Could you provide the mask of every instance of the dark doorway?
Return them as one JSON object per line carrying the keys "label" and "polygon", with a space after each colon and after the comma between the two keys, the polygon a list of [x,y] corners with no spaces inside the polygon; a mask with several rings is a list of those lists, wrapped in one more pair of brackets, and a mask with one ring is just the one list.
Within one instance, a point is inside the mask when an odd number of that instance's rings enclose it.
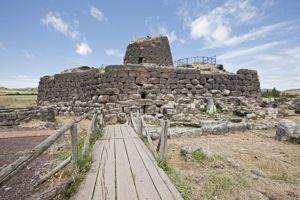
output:
{"label": "dark doorway", "polygon": [[138,60],[138,64],[143,63],[143,57],[139,57]]}
{"label": "dark doorway", "polygon": [[141,99],[146,99],[146,94],[144,93],[141,94]]}

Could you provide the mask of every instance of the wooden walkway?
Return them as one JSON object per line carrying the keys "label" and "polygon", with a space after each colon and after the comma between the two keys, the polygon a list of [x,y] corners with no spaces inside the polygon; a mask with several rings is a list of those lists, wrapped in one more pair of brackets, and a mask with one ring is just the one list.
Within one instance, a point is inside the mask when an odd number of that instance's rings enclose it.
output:
{"label": "wooden walkway", "polygon": [[126,125],[115,125],[111,126],[107,126],[104,130],[104,137],[97,141],[94,147],[93,159],[93,163],[89,172],[86,177],[84,183],[80,186],[78,192],[70,199],[77,200],[104,200],[108,199],[113,200],[133,200],[138,199],[142,200],[146,199],[153,200],[163,199],[167,200],[178,199],[182,199],[179,193],[161,168],[159,168],[153,156],[145,145],[130,126]]}

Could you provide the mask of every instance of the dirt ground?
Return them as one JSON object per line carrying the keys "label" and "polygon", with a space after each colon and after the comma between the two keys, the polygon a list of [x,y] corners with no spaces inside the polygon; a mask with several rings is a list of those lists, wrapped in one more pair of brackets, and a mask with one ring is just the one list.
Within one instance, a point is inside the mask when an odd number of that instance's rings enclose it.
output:
{"label": "dirt ground", "polygon": [[[46,153],[39,157],[32,163],[28,167],[24,169],[14,177],[3,185],[0,189],[0,200],[9,200],[24,199],[28,195],[30,190],[32,189],[32,185],[38,180],[39,174],[47,162],[48,158],[48,154]],[[20,137],[16,138],[0,138],[0,145],[1,149],[0,154],[0,166],[2,167],[14,161],[24,154],[23,153],[31,149],[45,139],[47,137]]]}
{"label": "dirt ground", "polygon": [[[32,186],[35,184],[38,179],[48,171],[53,168],[59,163],[64,160],[70,155],[70,134],[68,131],[45,152],[26,168],[22,170],[2,186],[0,186],[0,200],[16,200],[23,199],[27,196],[33,194]],[[0,169],[6,165],[11,163],[41,142],[46,139],[48,135],[52,134],[56,130],[48,130],[44,128],[44,122],[35,120],[18,126],[0,130]],[[54,129],[58,129],[65,123],[71,120],[74,117],[69,117],[57,116]],[[78,128],[79,133],[87,129],[91,120],[85,119],[79,123]],[[56,183],[51,183],[57,179],[48,181],[50,185]],[[55,177],[60,180],[62,177]]]}
{"label": "dirt ground", "polygon": [[[293,200],[300,199],[300,145],[287,142],[278,141],[273,138],[276,131],[275,129],[266,131],[260,130],[233,133],[222,135],[210,135],[184,139],[185,138],[172,139],[168,140],[168,163],[185,178],[185,185],[189,199],[242,199]],[[180,146],[184,144],[196,144],[210,151],[214,156],[214,160],[186,161],[184,157],[180,154]],[[300,116],[292,117],[292,119],[300,123]]]}

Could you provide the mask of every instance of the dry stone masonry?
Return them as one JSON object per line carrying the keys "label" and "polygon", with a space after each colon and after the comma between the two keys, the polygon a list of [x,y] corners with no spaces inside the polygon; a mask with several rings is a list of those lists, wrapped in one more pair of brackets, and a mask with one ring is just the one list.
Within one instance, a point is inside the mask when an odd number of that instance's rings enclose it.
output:
{"label": "dry stone masonry", "polygon": [[[138,109],[142,109],[144,113],[152,115],[160,114],[171,115],[182,112],[196,112],[212,98],[228,98],[241,96],[255,98],[260,95],[260,85],[257,72],[253,70],[242,69],[238,70],[236,74],[232,73],[204,73],[199,69],[169,66],[159,66],[164,64],[169,65],[173,62],[168,50],[167,55],[159,55],[167,58],[166,63],[162,60],[149,60],[145,54],[144,58],[148,61],[157,64],[133,64],[113,65],[107,66],[103,69],[91,68],[85,68],[85,70],[66,72],[52,76],[45,76],[40,79],[38,98],[38,105],[54,105],[56,113],[67,115],[82,114],[96,108],[102,109],[105,115],[105,119],[111,123],[124,122],[124,119],[129,113]],[[152,39],[148,39],[143,42],[140,41],[129,45],[126,51],[133,51],[131,45],[138,43],[140,47],[144,46],[144,52],[150,49],[146,46],[153,43]],[[131,53],[127,52],[124,61],[126,63],[134,63],[130,57]],[[160,48],[151,50],[153,55],[162,50]],[[159,40],[165,41],[167,38],[159,36]],[[139,56],[133,56],[135,59]]]}
{"label": "dry stone masonry", "polygon": [[144,38],[141,38],[135,41],[128,45],[124,59],[124,64],[134,64],[151,63],[159,65],[168,66],[169,66],[173,65],[172,56],[170,47],[168,39],[166,36],[159,36],[152,38],[148,36]]}
{"label": "dry stone masonry", "polygon": [[54,109],[51,107],[30,107],[26,108],[0,108],[0,126],[10,126],[19,125],[20,123],[29,121],[32,119],[36,119],[44,121],[53,121],[54,119]]}

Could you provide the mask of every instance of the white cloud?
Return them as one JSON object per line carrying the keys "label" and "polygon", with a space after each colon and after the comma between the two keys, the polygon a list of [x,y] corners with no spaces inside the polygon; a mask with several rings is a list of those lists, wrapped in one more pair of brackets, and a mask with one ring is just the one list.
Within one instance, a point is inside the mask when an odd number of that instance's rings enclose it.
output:
{"label": "white cloud", "polygon": [[34,58],[34,54],[31,52],[27,50],[23,50],[21,54],[21,56],[27,59],[31,59]]}
{"label": "white cloud", "polygon": [[75,30],[74,28],[70,27],[70,25],[61,18],[59,14],[55,14],[52,12],[48,12],[45,17],[41,19],[42,24],[43,24],[48,27],[52,27],[53,28],[59,32],[74,39],[75,38],[79,35],[79,31]]}
{"label": "white cloud", "polygon": [[270,62],[277,65],[278,66],[286,66],[291,65],[295,66],[295,69],[299,69],[300,57],[300,46],[297,46],[292,48],[286,49],[284,49],[275,54],[265,54],[257,56],[256,59],[263,61]]}
{"label": "white cloud", "polygon": [[[258,70],[258,72],[261,84],[261,88],[271,88],[275,87],[280,90],[283,90],[293,88],[300,88],[300,82],[299,78],[300,74],[300,69],[299,65],[300,61],[300,47],[299,45],[291,47],[286,46],[290,43],[285,44],[283,48],[279,46],[281,42],[273,42],[251,48],[247,52],[247,49],[241,49],[237,51],[232,52],[232,55],[229,54],[231,53],[223,54],[226,59],[220,62],[229,70],[232,71],[236,70],[240,68],[247,68],[254,69]],[[217,58],[220,60],[220,57]]]}
{"label": "white cloud", "polygon": [[86,56],[92,53],[92,50],[89,45],[85,40],[84,42],[82,42],[77,45],[76,52],[77,53],[82,56]]}
{"label": "white cloud", "polygon": [[103,21],[104,20],[104,16],[102,12],[97,8],[93,6],[91,6],[90,13],[92,16],[93,17],[99,21]]}
{"label": "white cloud", "polygon": [[160,34],[167,36],[170,43],[176,42],[183,43],[181,44],[185,43],[185,40],[178,38],[178,36],[177,36],[175,31],[169,31],[167,27],[168,26],[166,26],[162,24],[157,24],[157,32]]}
{"label": "white cloud", "polygon": [[158,35],[158,34],[167,36],[170,43],[174,43],[176,42],[180,44],[186,43],[185,42],[185,40],[181,38],[179,38],[174,30],[170,31],[168,28],[168,27],[165,22],[161,22],[159,18],[159,17],[155,18],[148,18],[145,22],[146,27],[150,29],[151,34]]}
{"label": "white cloud", "polygon": [[221,17],[208,15],[209,16],[202,16],[191,22],[190,26],[191,30],[191,38],[194,39],[198,39],[202,38],[206,40],[206,41],[210,43],[215,42],[222,42],[226,40],[230,37],[231,32],[231,28],[229,24],[222,19]]}
{"label": "white cloud", "polygon": [[283,29],[285,27],[291,24],[292,23],[286,22],[280,22],[282,23],[278,23],[270,25],[260,27],[252,30],[248,33],[238,36],[232,37],[224,42],[224,45],[229,46],[233,46],[237,45],[246,41],[253,40],[257,39],[257,38],[261,37],[274,33],[274,31]]}
{"label": "white cloud", "polygon": [[125,55],[122,53],[117,49],[106,49],[105,52],[106,55],[110,56],[121,57],[121,58]]}
{"label": "white cloud", "polygon": [[203,39],[209,43],[221,43],[227,40],[231,37],[232,27],[231,23],[235,22],[239,23],[243,23],[252,19],[257,15],[257,8],[251,4],[249,0],[242,0],[236,1],[230,0],[215,8],[206,14],[198,16],[197,18],[191,21],[187,18],[187,13],[183,11],[180,13],[184,19],[184,23],[187,23],[189,21],[188,25],[190,28],[190,34],[192,39]]}
{"label": "white cloud", "polygon": [[232,59],[244,56],[247,56],[259,53],[260,52],[270,49],[274,47],[286,43],[283,41],[276,41],[268,43],[259,45],[254,47],[242,49],[240,49],[223,54],[218,57],[218,60],[223,60]]}

